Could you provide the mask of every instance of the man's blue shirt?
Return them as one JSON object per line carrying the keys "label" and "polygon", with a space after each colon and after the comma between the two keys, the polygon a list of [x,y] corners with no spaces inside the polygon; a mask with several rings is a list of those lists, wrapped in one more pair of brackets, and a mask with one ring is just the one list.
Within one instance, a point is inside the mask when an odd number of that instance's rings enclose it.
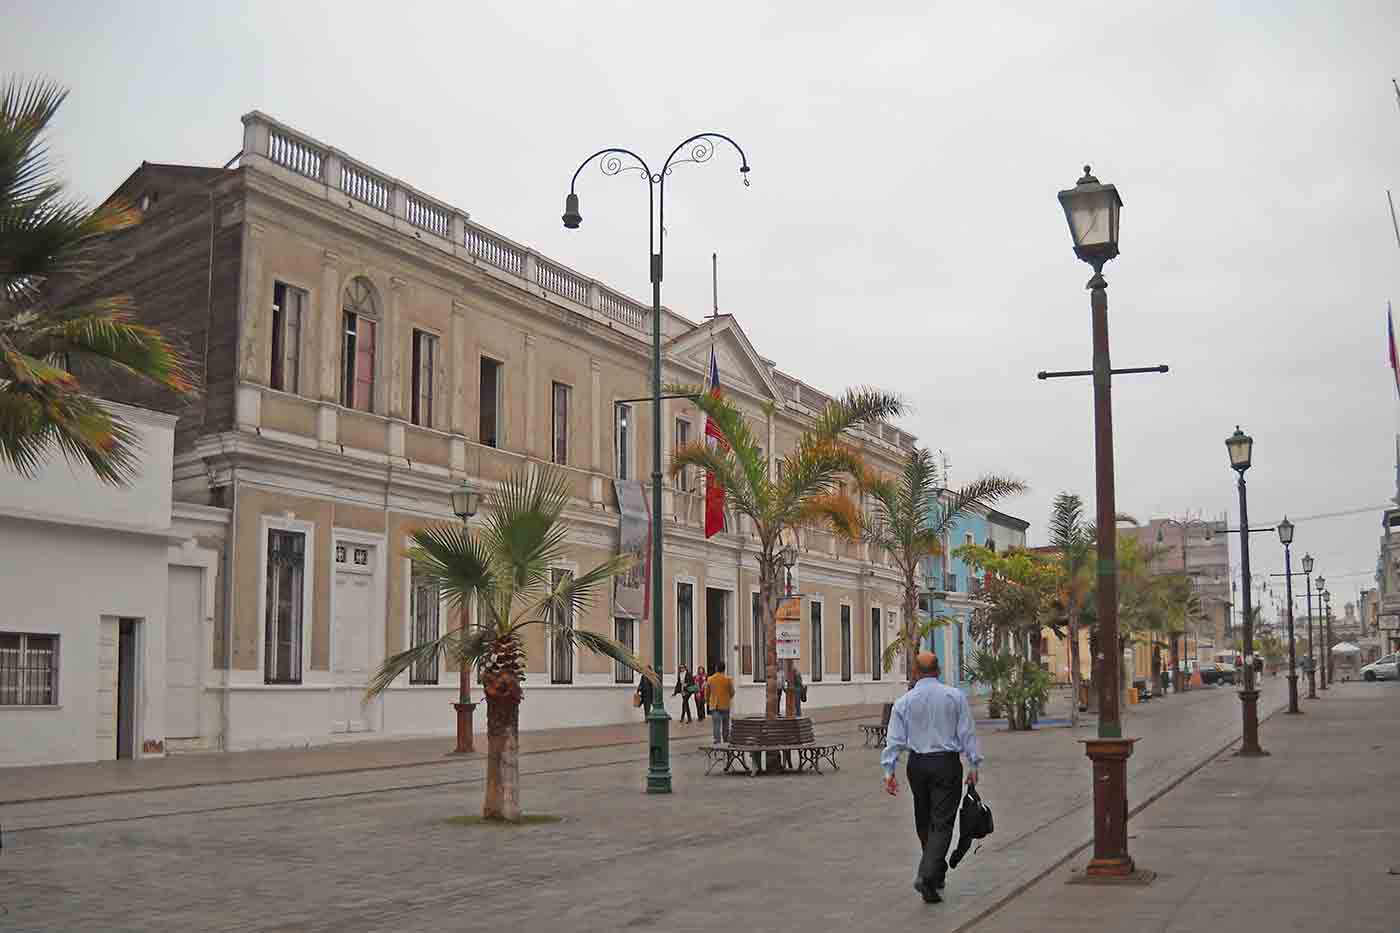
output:
{"label": "man's blue shirt", "polygon": [[979,767],[982,759],[968,700],[961,690],[943,684],[935,677],[925,677],[895,702],[888,726],[886,746],[880,759],[886,775],[893,775],[902,751],[922,753],[939,752],[961,752],[974,770]]}

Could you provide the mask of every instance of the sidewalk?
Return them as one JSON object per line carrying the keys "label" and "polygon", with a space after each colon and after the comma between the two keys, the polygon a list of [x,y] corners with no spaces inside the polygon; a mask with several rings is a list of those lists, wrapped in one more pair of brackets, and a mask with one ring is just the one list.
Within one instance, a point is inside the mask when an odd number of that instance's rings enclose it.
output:
{"label": "sidewalk", "polygon": [[[484,716],[477,716],[476,753],[460,756],[451,754],[454,737],[388,740],[349,740],[323,746],[257,751],[194,753],[162,758],[37,766],[0,769],[0,804],[280,779],[453,763],[484,757],[486,743]],[[648,734],[638,712],[638,723],[532,731],[519,734],[521,755],[647,743]],[[812,710],[806,714],[816,725],[849,721],[878,722],[882,711],[879,705],[851,705]],[[708,741],[711,733],[708,721],[684,725],[673,719],[670,728],[670,743]]]}
{"label": "sidewalk", "polygon": [[1303,701],[1304,716],[1274,715],[1261,726],[1261,744],[1272,757],[1246,760],[1224,753],[1130,820],[1130,850],[1138,866],[1158,873],[1149,886],[1065,884],[1087,862],[1091,852],[1083,849],[984,920],[959,928],[989,933],[1031,930],[1069,933],[1236,931],[1395,931],[1400,925],[1400,684],[1339,683],[1315,701]]}

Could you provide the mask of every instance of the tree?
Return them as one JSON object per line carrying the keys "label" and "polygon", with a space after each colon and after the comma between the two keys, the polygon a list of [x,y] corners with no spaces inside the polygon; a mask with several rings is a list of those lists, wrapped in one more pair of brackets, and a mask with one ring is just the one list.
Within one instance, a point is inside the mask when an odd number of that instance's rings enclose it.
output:
{"label": "tree", "polygon": [[518,720],[526,658],[522,632],[530,626],[543,626],[549,640],[599,653],[642,673],[659,689],[660,677],[627,648],[611,637],[574,626],[571,620],[591,603],[598,590],[628,567],[631,558],[622,554],[579,575],[564,574],[557,581],[551,571],[564,554],[567,527],[561,517],[570,497],[564,476],[544,468],[533,474],[519,473],[504,481],[491,498],[491,509],[481,527],[469,531],[455,522],[433,525],[415,532],[407,555],[421,576],[434,583],[449,606],[461,612],[475,598],[477,609],[471,626],[453,628],[437,639],[388,657],[372,678],[367,696],[378,696],[403,672],[416,665],[436,666],[445,657],[465,671],[476,667],[487,703],[487,777],[482,810],[483,819],[512,822],[520,821]]}
{"label": "tree", "polygon": [[125,372],[184,396],[193,390],[185,358],[155,330],[132,320],[133,302],[126,296],[64,299],[89,281],[100,238],[138,223],[139,213],[115,201],[93,209],[64,196],[64,184],[54,177],[44,142],[45,132],[68,92],[53,82],[10,79],[0,91],[0,462],[30,477],[58,450],[70,461],[84,462],[102,481],[116,485],[128,483],[138,466],[138,435],[128,423],[108,410],[82,384],[77,372]]}
{"label": "tree", "polygon": [[[872,501],[871,517],[862,527],[862,537],[870,546],[888,552],[901,578],[903,605],[901,632],[885,651],[882,663],[887,671],[901,652],[912,659],[924,638],[935,629],[949,624],[953,620],[941,616],[920,620],[918,610],[918,575],[922,561],[941,553],[945,536],[956,520],[976,507],[985,507],[1006,496],[1025,491],[1027,485],[1015,479],[989,474],[951,493],[946,502],[938,502],[944,479],[929,450],[917,447],[909,453],[897,478],[866,476],[862,485]],[[916,680],[912,663],[908,665],[910,686]]]}
{"label": "tree", "polygon": [[778,557],[784,533],[812,524],[827,524],[837,535],[854,540],[860,535],[859,508],[839,482],[847,474],[858,481],[868,473],[860,455],[841,438],[848,429],[900,415],[905,407],[899,397],[869,388],[852,389],[826,405],[813,427],[802,434],[792,452],[778,462],[771,477],[766,460],[744,416],[730,401],[689,386],[669,386],[667,392],[694,396],[694,403],[717,428],[723,443],[711,445],[699,439],[675,450],[669,469],[673,476],[690,466],[713,475],[723,489],[728,509],[748,518],[758,541],[759,598],[765,629],[766,718],[778,718],[777,658],[775,617],[782,572]]}
{"label": "tree", "polygon": [[981,605],[973,611],[971,630],[977,639],[999,645],[1011,640],[1018,657],[1029,660],[1035,655],[1029,639],[1039,639],[1041,630],[1048,626],[1059,635],[1059,623],[1054,602],[1060,583],[1060,571],[1055,563],[1025,551],[1014,551],[1000,556],[985,546],[972,544],[958,547],[953,553],[970,565],[990,574]]}
{"label": "tree", "polygon": [[1059,551],[1060,587],[1059,596],[1065,610],[1072,686],[1071,718],[1073,727],[1078,725],[1081,681],[1079,625],[1088,599],[1094,588],[1093,570],[1095,555],[1094,540],[1095,528],[1083,519],[1083,500],[1076,494],[1061,492],[1055,498],[1049,525],[1050,543]]}

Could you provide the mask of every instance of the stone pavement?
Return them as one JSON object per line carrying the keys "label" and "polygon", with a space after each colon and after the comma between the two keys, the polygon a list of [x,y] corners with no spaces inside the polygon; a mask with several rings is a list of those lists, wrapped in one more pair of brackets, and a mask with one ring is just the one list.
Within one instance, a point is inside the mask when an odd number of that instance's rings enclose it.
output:
{"label": "stone pavement", "polygon": [[[997,812],[998,833],[950,877],[945,905],[923,905],[910,887],[916,850],[907,792],[892,800],[880,788],[877,750],[861,748],[854,721],[820,724],[818,734],[848,744],[838,773],[751,778],[704,775],[695,735],[673,745],[674,795],[642,795],[645,765],[637,746],[542,752],[523,760],[522,801],[527,812],[559,814],[563,823],[511,829],[445,824],[445,817],[479,812],[483,766],[479,758],[427,765],[14,804],[0,808],[5,848],[0,854],[0,930],[148,930],[357,931],[441,929],[614,930],[646,926],[678,931],[729,927],[764,930],[957,928],[978,917],[1061,860],[1089,837],[1089,768],[1078,740],[1091,732],[1064,728],[1019,735],[982,728],[988,758],[982,789]],[[1233,691],[1206,689],[1129,710],[1128,731],[1143,738],[1130,766],[1132,798],[1145,800],[1212,755],[1239,731],[1239,703]],[[1265,713],[1282,703],[1281,682],[1266,685]]]}
{"label": "stone pavement", "polygon": [[1130,851],[1139,866],[1158,873],[1152,885],[1125,887],[1065,883],[1090,856],[1081,852],[971,929],[978,933],[1084,931],[1138,933],[1213,931],[1400,931],[1400,683],[1338,683],[1314,701],[1302,701],[1303,716],[1274,715],[1261,729],[1261,744],[1272,756],[1247,760],[1225,753],[1130,820]]}

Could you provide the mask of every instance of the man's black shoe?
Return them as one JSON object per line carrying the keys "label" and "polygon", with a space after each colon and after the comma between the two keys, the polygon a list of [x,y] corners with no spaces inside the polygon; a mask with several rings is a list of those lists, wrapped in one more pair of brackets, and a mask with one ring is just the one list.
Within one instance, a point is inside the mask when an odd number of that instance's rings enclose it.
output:
{"label": "man's black shoe", "polygon": [[942,899],[935,889],[922,880],[919,880],[914,883],[914,888],[921,896],[925,903],[940,903]]}

